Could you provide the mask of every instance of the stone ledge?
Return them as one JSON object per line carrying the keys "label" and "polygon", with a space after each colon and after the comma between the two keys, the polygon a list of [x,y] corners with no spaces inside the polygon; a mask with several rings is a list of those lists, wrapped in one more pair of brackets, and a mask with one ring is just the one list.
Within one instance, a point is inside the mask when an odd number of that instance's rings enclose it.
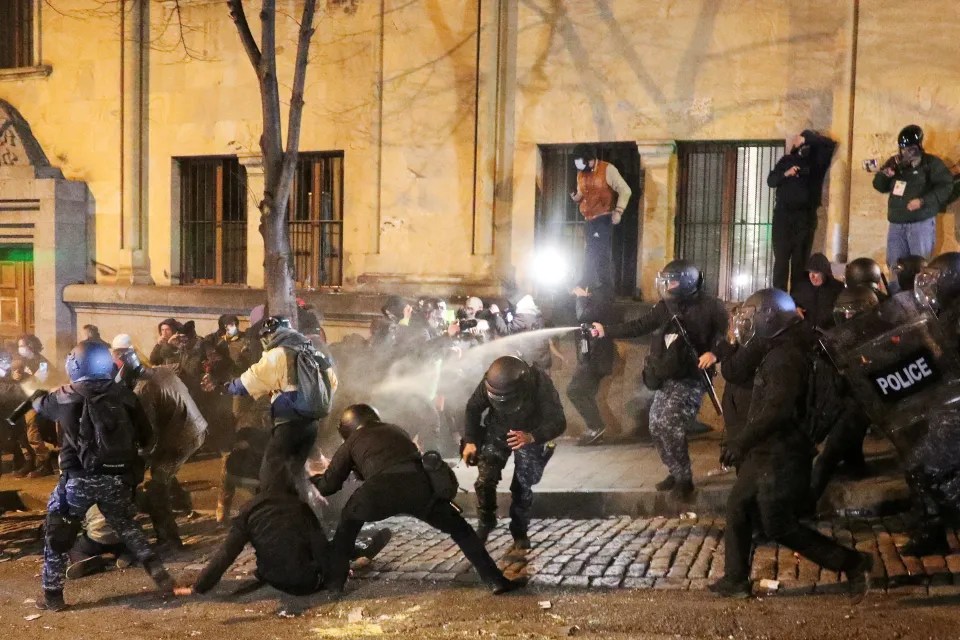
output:
{"label": "stone ledge", "polygon": [[0,69],[0,81],[7,80],[17,80],[29,78],[46,77],[52,73],[52,66],[48,65],[38,65],[34,66]]}

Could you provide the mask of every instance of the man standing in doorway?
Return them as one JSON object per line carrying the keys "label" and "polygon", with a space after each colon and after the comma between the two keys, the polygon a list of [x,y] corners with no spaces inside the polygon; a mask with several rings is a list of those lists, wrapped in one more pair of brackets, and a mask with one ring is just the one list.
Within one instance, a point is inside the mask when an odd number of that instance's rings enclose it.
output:
{"label": "man standing in doorway", "polygon": [[614,165],[598,159],[596,149],[590,145],[578,144],[574,149],[573,156],[574,164],[577,169],[577,190],[570,196],[579,206],[579,211],[586,221],[584,255],[580,285],[584,288],[603,286],[613,289],[612,227],[619,223],[632,194],[631,190]]}
{"label": "man standing in doorway", "polygon": [[805,263],[809,257],[817,224],[817,210],[821,203],[823,182],[837,143],[810,130],[805,130],[791,139],[789,152],[780,159],[768,175],[767,182],[769,187],[776,189],[776,199],[773,217],[772,234],[774,257],[773,286],[784,291],[791,290],[805,278]]}
{"label": "man standing in doorway", "polygon": [[[936,216],[945,206],[953,188],[953,176],[941,159],[925,152],[923,148],[924,133],[918,125],[909,125],[901,130],[898,136],[899,153],[888,159],[874,177],[873,186],[879,192],[889,194],[887,218],[889,222],[886,259],[892,273],[899,258],[910,255],[930,258],[933,252],[936,233]],[[895,293],[900,289],[895,279],[890,282],[891,293]]]}

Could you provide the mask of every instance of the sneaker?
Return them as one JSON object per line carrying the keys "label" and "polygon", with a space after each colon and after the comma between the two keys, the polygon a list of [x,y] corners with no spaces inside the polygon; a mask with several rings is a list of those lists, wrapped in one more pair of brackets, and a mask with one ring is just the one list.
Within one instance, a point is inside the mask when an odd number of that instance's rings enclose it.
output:
{"label": "sneaker", "polygon": [[606,428],[602,428],[598,430],[592,430],[588,429],[578,441],[578,446],[588,446],[598,444],[602,441]]}
{"label": "sneaker", "polygon": [[859,604],[864,598],[870,590],[871,574],[874,564],[874,559],[872,555],[867,553],[859,552],[860,560],[854,569],[845,572],[848,579],[851,600],[853,604]]}
{"label": "sneaker", "polygon": [[476,533],[482,542],[486,543],[487,539],[488,539],[490,534],[495,527],[497,523],[493,523],[485,522],[481,521],[478,525],[476,529]]}
{"label": "sneaker", "polygon": [[685,480],[683,481],[677,481],[671,492],[672,497],[677,501],[686,502],[690,500],[694,495],[695,489],[693,482],[690,480]]}
{"label": "sneaker", "polygon": [[709,591],[723,597],[739,599],[748,598],[752,595],[750,580],[737,580],[729,579],[725,576],[707,586]]}
{"label": "sneaker", "polygon": [[511,580],[504,577],[492,585],[491,586],[491,590],[494,595],[500,595],[524,588],[528,583],[529,579],[526,577],[518,578]]}
{"label": "sneaker", "polygon": [[655,484],[655,489],[658,491],[668,491],[674,488],[676,484],[676,479],[671,475],[669,475],[661,481]]}
{"label": "sneaker", "polygon": [[94,555],[83,558],[69,565],[66,571],[66,577],[69,579],[76,579],[102,572],[106,569],[106,562],[102,555]]}
{"label": "sneaker", "polygon": [[137,562],[136,558],[131,554],[127,552],[123,552],[118,555],[116,559],[116,567],[119,569],[125,569],[130,567],[136,564]]}
{"label": "sneaker", "polygon": [[46,590],[45,588],[37,599],[36,604],[37,609],[55,612],[60,612],[67,608],[63,595],[63,590]]}
{"label": "sneaker", "polygon": [[159,592],[165,595],[172,594],[175,585],[174,581],[159,559],[154,559],[145,563],[145,568],[147,572],[156,585]]}
{"label": "sneaker", "polygon": [[381,528],[368,538],[363,540],[358,540],[355,546],[355,556],[358,558],[372,559],[388,544],[392,537],[391,529]]}
{"label": "sneaker", "polygon": [[531,547],[531,541],[526,533],[514,533],[513,536],[514,544],[514,548],[518,550],[529,550]]}

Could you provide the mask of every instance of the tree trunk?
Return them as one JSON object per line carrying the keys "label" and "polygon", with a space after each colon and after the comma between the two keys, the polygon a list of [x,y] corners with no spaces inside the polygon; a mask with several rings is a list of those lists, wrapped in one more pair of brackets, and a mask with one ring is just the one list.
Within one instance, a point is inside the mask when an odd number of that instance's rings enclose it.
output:
{"label": "tree trunk", "polygon": [[287,317],[296,328],[297,324],[297,312],[294,282],[290,258],[289,234],[285,210],[274,210],[275,204],[269,196],[261,202],[261,218],[260,231],[264,239],[265,251],[265,285],[267,297],[267,308],[270,315]]}

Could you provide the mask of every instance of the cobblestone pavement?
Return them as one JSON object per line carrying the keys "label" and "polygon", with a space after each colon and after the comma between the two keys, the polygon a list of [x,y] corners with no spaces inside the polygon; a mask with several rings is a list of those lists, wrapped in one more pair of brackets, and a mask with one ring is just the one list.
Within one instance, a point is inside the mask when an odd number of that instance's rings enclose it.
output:
{"label": "cobblestone pavement", "polygon": [[[621,517],[601,519],[535,519],[530,530],[533,548],[526,552],[513,550],[510,536],[503,522],[489,538],[487,547],[508,576],[528,575],[534,585],[586,588],[700,590],[723,572],[723,520],[710,518],[640,518]],[[906,541],[905,522],[900,516],[877,519],[838,519],[817,524],[822,533],[875,555],[874,585],[879,589],[921,595],[960,595],[960,545],[955,531],[950,534],[951,553],[945,556],[901,557],[896,546]],[[477,577],[450,538],[412,518],[394,518],[382,523],[393,530],[392,543],[372,562],[354,567],[357,580],[403,580],[476,583]],[[792,593],[843,591],[842,578],[774,544],[761,544],[754,554],[752,574],[759,593],[767,590],[758,583],[764,579],[779,581],[779,592]],[[215,527],[210,513],[197,513],[179,520],[188,548],[167,561],[170,568],[179,574],[197,573],[225,535]],[[38,562],[42,544],[39,535],[40,513],[0,517],[0,546],[5,552],[0,562]],[[238,580],[253,574],[254,553],[248,546],[226,575]]]}

